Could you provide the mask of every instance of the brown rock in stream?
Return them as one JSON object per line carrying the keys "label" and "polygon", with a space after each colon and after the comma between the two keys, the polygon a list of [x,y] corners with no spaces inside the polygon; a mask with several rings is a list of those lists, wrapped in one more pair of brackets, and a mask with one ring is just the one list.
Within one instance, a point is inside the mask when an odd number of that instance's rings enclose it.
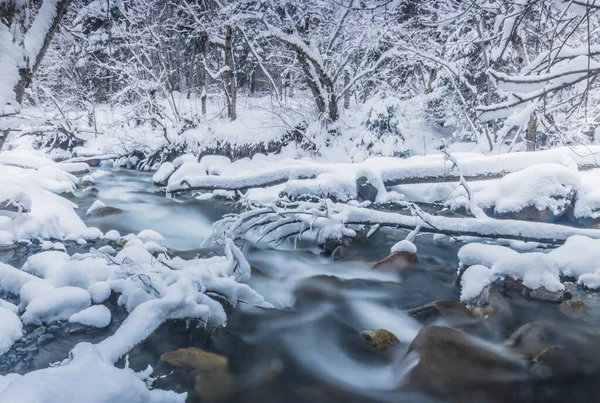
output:
{"label": "brown rock in stream", "polygon": [[234,377],[226,370],[215,370],[213,371],[205,371],[198,373],[195,377],[194,391],[203,401],[211,403],[229,401],[232,396],[236,393],[236,385]]}
{"label": "brown rock in stream", "polygon": [[568,300],[562,302],[559,306],[560,311],[564,314],[571,318],[576,319],[582,317],[585,311],[585,305],[584,301],[580,300]]}
{"label": "brown rock in stream", "polygon": [[384,329],[377,329],[375,330],[368,330],[360,332],[360,335],[368,341],[377,349],[381,351],[385,350],[389,347],[400,343],[397,337],[392,333]]}
{"label": "brown rock in stream", "polygon": [[174,367],[192,370],[227,370],[228,361],[227,357],[213,353],[204,351],[200,349],[192,347],[175,350],[171,352],[163,353],[160,358],[160,360]]}
{"label": "brown rock in stream", "polygon": [[513,333],[507,340],[505,344],[515,352],[530,359],[531,359],[540,354],[545,349],[550,346],[551,339],[551,335],[548,329],[542,325],[535,323],[529,323],[522,326]]}
{"label": "brown rock in stream", "polygon": [[405,251],[398,251],[392,253],[383,259],[375,263],[373,267],[375,269],[385,271],[401,273],[405,272],[409,270],[418,264],[418,259],[417,254]]}
{"label": "brown rock in stream", "polygon": [[407,360],[419,358],[408,376],[408,385],[456,402],[471,402],[475,401],[500,402],[517,400],[519,389],[514,386],[527,378],[527,370],[525,362],[495,346],[474,337],[462,331],[442,326],[427,326],[422,329],[409,347]]}
{"label": "brown rock in stream", "polygon": [[560,347],[552,346],[545,349],[531,361],[531,372],[536,376],[544,378],[557,377],[574,376],[581,372],[581,368],[580,364],[575,356],[565,349]]}

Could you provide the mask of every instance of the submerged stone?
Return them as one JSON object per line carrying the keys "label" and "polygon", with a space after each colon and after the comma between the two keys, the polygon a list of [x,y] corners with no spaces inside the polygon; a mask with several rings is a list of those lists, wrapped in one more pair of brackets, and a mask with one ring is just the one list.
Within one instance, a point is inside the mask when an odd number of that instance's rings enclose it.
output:
{"label": "submerged stone", "polygon": [[546,290],[544,287],[541,287],[536,289],[529,292],[529,296],[534,299],[545,301],[554,302],[562,302],[565,298],[565,294],[564,290],[561,290],[554,292]]}
{"label": "submerged stone", "polygon": [[430,323],[440,318],[473,319],[474,315],[467,307],[458,301],[448,300],[441,300],[439,301],[435,301],[419,307],[407,310],[407,313],[420,322]]}
{"label": "submerged stone", "polygon": [[374,264],[373,268],[378,270],[385,271],[401,273],[405,272],[417,265],[419,261],[416,253],[413,253],[405,251],[400,251],[392,253],[383,259],[379,261]]}
{"label": "submerged stone", "polygon": [[205,351],[194,347],[189,347],[176,350],[171,352],[163,353],[160,358],[160,360],[172,366],[185,369],[194,370],[226,370],[228,363],[227,357],[214,353]]}
{"label": "submerged stone", "polygon": [[526,364],[521,360],[496,347],[459,330],[443,326],[427,326],[422,329],[409,347],[407,357],[409,361],[414,359],[416,363],[408,375],[408,386],[424,390],[429,393],[456,401],[478,401],[495,402],[516,400],[519,391],[511,386],[513,382],[521,381],[527,378]]}
{"label": "submerged stone", "polygon": [[374,330],[368,330],[360,332],[359,334],[368,341],[372,346],[381,351],[385,350],[389,347],[400,343],[397,337],[392,333],[384,329],[376,329]]}
{"label": "submerged stone", "polygon": [[548,329],[543,325],[535,323],[529,323],[522,326],[513,333],[507,340],[505,344],[515,352],[530,359],[531,359],[539,354],[545,349],[550,346],[551,339],[551,335]]}

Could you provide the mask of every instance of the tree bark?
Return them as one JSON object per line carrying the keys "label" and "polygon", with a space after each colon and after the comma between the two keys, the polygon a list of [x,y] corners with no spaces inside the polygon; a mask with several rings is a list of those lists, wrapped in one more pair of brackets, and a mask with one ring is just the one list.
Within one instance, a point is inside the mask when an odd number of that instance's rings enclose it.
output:
{"label": "tree bark", "polygon": [[532,114],[527,125],[526,133],[525,137],[526,145],[526,151],[535,151],[536,147],[537,120],[534,114]]}
{"label": "tree bark", "polygon": [[226,82],[229,93],[229,102],[228,115],[231,121],[236,120],[237,92],[235,76],[233,52],[233,30],[231,26],[227,25],[225,28],[226,31],[225,36],[225,65],[229,67],[229,71],[226,72]]}

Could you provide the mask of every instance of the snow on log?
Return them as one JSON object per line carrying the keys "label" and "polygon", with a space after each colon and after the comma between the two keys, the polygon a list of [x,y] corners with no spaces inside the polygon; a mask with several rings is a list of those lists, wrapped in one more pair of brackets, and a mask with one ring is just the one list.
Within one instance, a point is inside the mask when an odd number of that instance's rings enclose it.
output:
{"label": "snow on log", "polygon": [[490,218],[453,218],[431,215],[417,209],[413,209],[414,215],[407,215],[391,212],[380,211],[339,203],[325,202],[319,203],[299,202],[287,208],[274,205],[264,206],[236,215],[227,216],[214,225],[213,234],[207,243],[218,244],[221,239],[234,238],[246,239],[254,242],[279,244],[289,239],[309,239],[323,246],[330,242],[339,243],[345,237],[356,237],[370,227],[391,227],[400,229],[413,230],[418,227],[421,232],[440,234],[456,237],[469,237],[516,240],[554,245],[561,245],[572,235],[582,235],[594,239],[600,239],[600,230],[578,228],[562,225],[514,220],[501,220]]}
{"label": "snow on log", "polygon": [[[292,179],[316,179],[321,175],[329,173],[326,179],[329,183],[332,177],[338,176],[342,180],[347,182],[342,187],[355,186],[365,172],[378,176],[386,187],[404,184],[414,184],[459,181],[460,176],[451,163],[445,160],[442,154],[427,156],[417,156],[405,159],[388,157],[370,158],[361,163],[350,164],[346,163],[298,163],[269,168],[248,173],[248,169],[235,170],[236,162],[221,176],[206,175],[180,177],[177,181],[170,181],[167,187],[167,193],[198,190],[205,191],[224,190],[241,191],[253,188],[268,187],[284,183]],[[485,155],[474,153],[458,153],[454,155],[459,162],[464,179],[468,181],[497,179],[506,175],[540,163],[555,163],[576,167],[580,170],[587,170],[600,167],[600,162],[595,159],[600,150],[600,146],[580,146],[578,147],[563,147],[550,150],[496,155]],[[319,183],[313,183],[310,188],[319,188]]]}

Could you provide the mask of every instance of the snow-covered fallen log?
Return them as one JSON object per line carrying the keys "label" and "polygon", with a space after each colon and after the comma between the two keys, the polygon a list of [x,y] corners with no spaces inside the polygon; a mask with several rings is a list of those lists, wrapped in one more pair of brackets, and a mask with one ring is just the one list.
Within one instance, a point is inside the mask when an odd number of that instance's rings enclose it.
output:
{"label": "snow-covered fallen log", "polygon": [[448,235],[454,237],[471,237],[535,242],[552,245],[560,245],[572,235],[581,235],[600,240],[600,230],[579,228],[562,225],[514,220],[501,220],[490,218],[454,218],[430,215],[417,208],[413,208],[413,215],[373,210],[368,208],[339,203],[326,202],[318,203],[301,202],[288,206],[279,206],[275,205],[259,206],[241,214],[227,216],[215,224],[213,235],[207,242],[218,243],[220,239],[235,238],[246,239],[255,242],[277,245],[288,240],[310,239],[322,245],[330,243],[340,243],[346,237],[352,238],[382,227],[389,227],[410,230],[417,228],[420,232]]}
{"label": "snow-covered fallen log", "polygon": [[[386,157],[368,159],[361,163],[319,163],[303,161],[291,164],[275,160],[272,165],[257,164],[254,170],[252,164],[237,165],[233,163],[218,176],[202,174],[197,176],[193,174],[178,176],[176,180],[169,180],[166,192],[173,193],[187,191],[212,191],[217,190],[240,191],[255,188],[274,186],[294,179],[305,180],[315,180],[312,189],[319,189],[321,175],[324,182],[331,182],[331,178],[338,178],[339,187],[356,188],[360,178],[368,178],[367,183],[380,183],[386,187],[404,184],[416,184],[460,181],[459,175],[453,164],[445,159],[442,154],[426,156],[418,156],[405,159]],[[484,155],[476,153],[458,153],[454,155],[459,164],[463,176],[466,181],[495,179],[540,163],[554,163],[576,167],[580,170],[587,170],[600,167],[600,162],[595,159],[600,153],[600,146],[579,146],[577,147],[563,147],[545,151],[516,153],[495,155]],[[289,194],[294,193],[294,189],[288,189]]]}

